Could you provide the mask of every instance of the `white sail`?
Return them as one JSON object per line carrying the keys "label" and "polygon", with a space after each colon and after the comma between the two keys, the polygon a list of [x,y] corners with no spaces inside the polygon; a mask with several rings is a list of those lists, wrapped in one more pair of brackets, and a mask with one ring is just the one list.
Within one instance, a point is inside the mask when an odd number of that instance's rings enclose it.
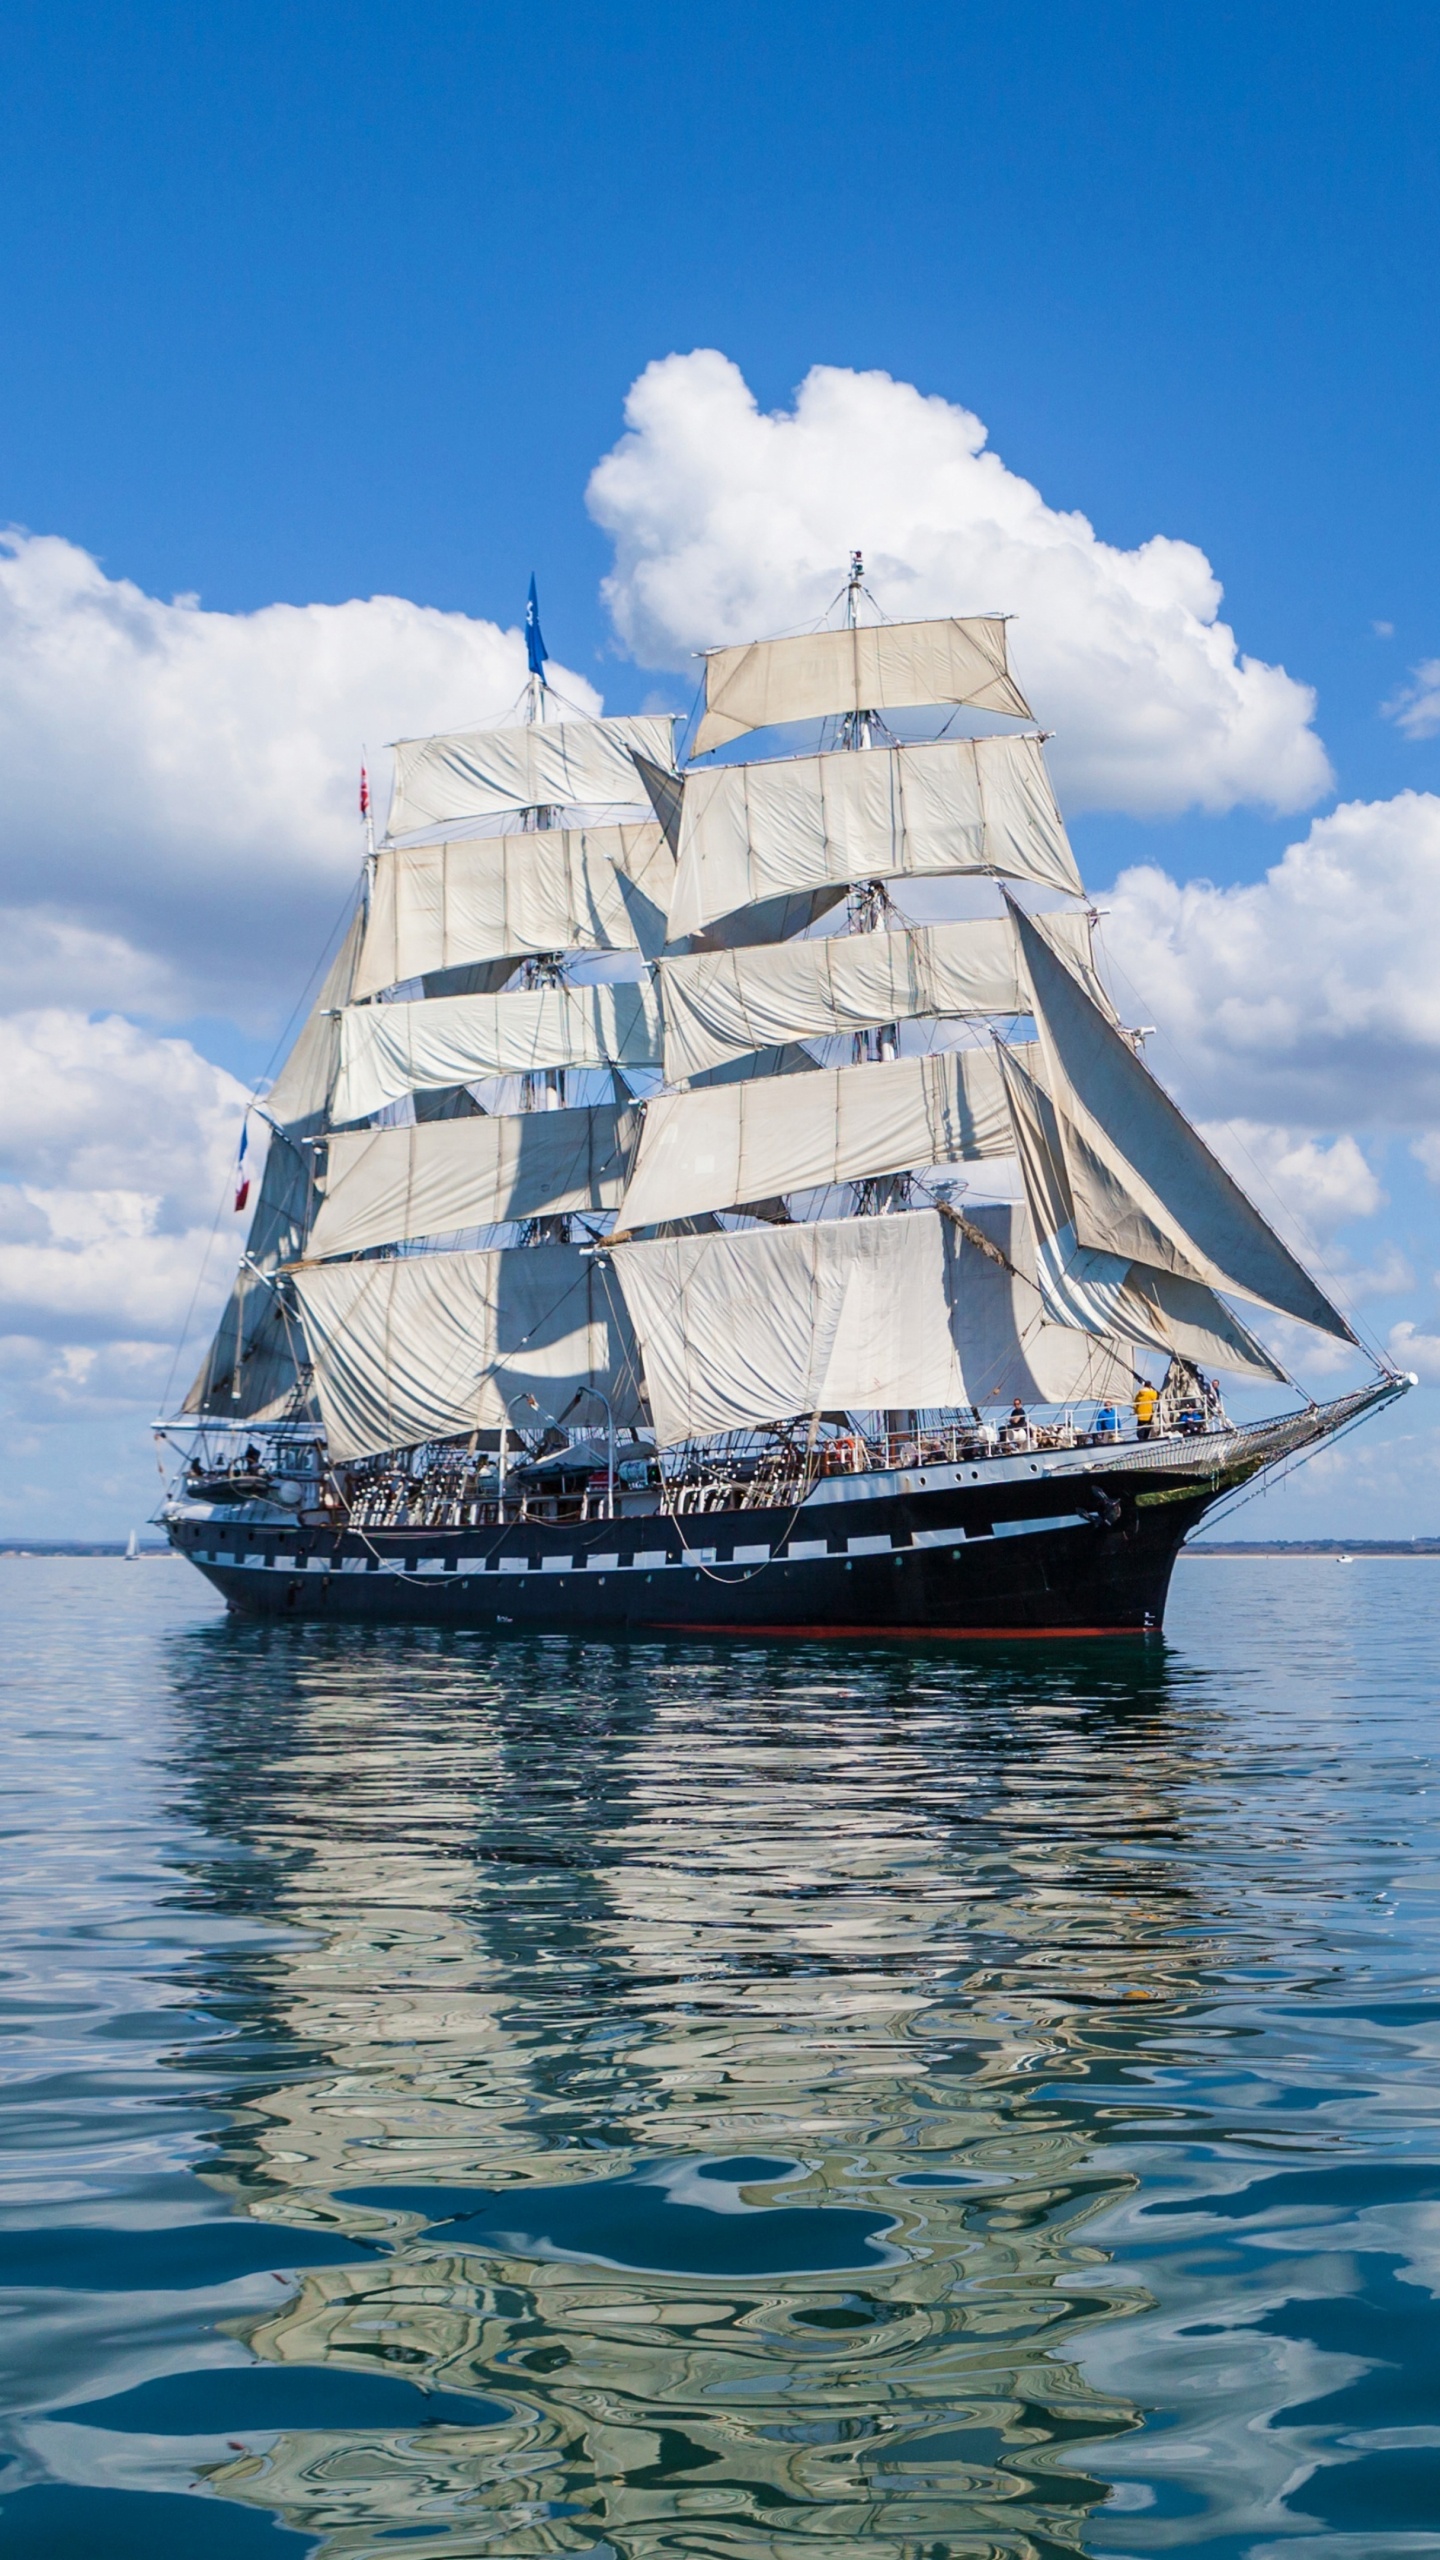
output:
{"label": "white sail", "polygon": [[339,1061],[338,1009],[350,1001],[363,940],[365,921],[363,907],[357,906],[339,949],[324,978],[314,1005],[263,1104],[266,1119],[296,1135],[312,1134],[324,1127]]}
{"label": "white sail", "polygon": [[976,1405],[1009,1405],[1017,1395],[1027,1405],[1063,1406],[1130,1394],[1134,1379],[1130,1362],[1111,1341],[1049,1321],[1039,1282],[1034,1229],[1024,1202],[977,1204],[966,1211],[966,1225],[979,1231],[1005,1259],[998,1263],[952,1222],[946,1221],[947,1280],[969,1393]]}
{"label": "white sail", "polygon": [[638,1110],[607,1105],[496,1116],[475,1116],[416,1126],[338,1133],[330,1137],[321,1203],[310,1240],[310,1258],[320,1259],[511,1220],[618,1206],[639,1125]]}
{"label": "white sail", "polygon": [[1060,1120],[1051,1099],[1011,1051],[999,1053],[1008,1091],[1016,1145],[1035,1243],[1035,1273],[1044,1313],[1052,1324],[1181,1356],[1203,1366],[1279,1381],[1285,1374],[1208,1285],[1132,1256],[1088,1249],[1078,1241],[1075,1205]]}
{"label": "white sail", "polygon": [[293,1275],[331,1457],[342,1461],[514,1422],[529,1431],[563,1419],[599,1423],[604,1410],[588,1390],[596,1386],[609,1398],[618,1425],[641,1420],[632,1340],[618,1294],[595,1260],[569,1244],[542,1244],[527,1248],[304,1266]]}
{"label": "white sail", "polygon": [[319,1201],[312,1176],[313,1152],[277,1129],[270,1133],[245,1252],[207,1355],[183,1402],[182,1411],[221,1419],[259,1421],[285,1411],[296,1386],[298,1337],[278,1295],[272,1275],[302,1251]]}
{"label": "white sail", "polygon": [[1125,1255],[1133,1253],[1131,1204],[1138,1202],[1155,1223],[1170,1226],[1201,1277],[1353,1344],[1352,1330],[1232,1179],[1066,964],[1050,919],[1033,920],[1011,903],[1030,979],[1049,1089],[1077,1124],[1105,1181],[1084,1178],[1071,1166],[1077,1239],[1082,1246]]}
{"label": "white sail", "polygon": [[[703,954],[660,963],[665,1015],[665,1070],[674,1083],[732,1057],[801,1037],[845,1033],[914,1017],[1029,1013],[1031,993],[1008,918],[999,916],[895,932],[825,937],[778,946]],[[1058,940],[1083,966],[1089,955],[1089,916],[1079,911],[1050,919]]]}
{"label": "white sail", "polygon": [[212,1420],[257,1423],[278,1419],[293,1410],[304,1347],[296,1323],[273,1282],[242,1267],[235,1278],[206,1358],[183,1401],[182,1412]]}
{"label": "white sail", "polygon": [[619,1246],[612,1258],[640,1347],[656,1432],[663,1445],[833,1408],[952,1406],[968,1401],[945,1286],[945,1250],[939,1213],[924,1211],[884,1218],[817,1222]]}
{"label": "white sail", "polygon": [[623,1200],[617,1233],[796,1191],[926,1166],[1011,1154],[1014,1144],[1002,1073],[991,1050],[975,1049],[784,1077],[777,1083],[750,1080],[657,1097],[647,1103],[638,1156]]}
{"label": "white sail", "polygon": [[1081,880],[1045,767],[1042,742],[1034,736],[996,736],[697,769],[687,777],[669,935],[676,941],[747,905],[802,890],[872,878],[946,874],[988,874],[1026,880],[1080,896]]}
{"label": "white sail", "polygon": [[653,957],[664,943],[675,857],[659,824],[649,823],[507,834],[385,849],[377,857],[364,942],[352,990],[358,999],[402,981],[485,960],[573,950],[644,950]]}
{"label": "white sail", "polygon": [[358,1120],[411,1092],[465,1083],[490,1076],[611,1063],[636,1068],[659,1064],[661,1052],[659,1007],[649,983],[626,981],[347,1007],[340,1018],[340,1066],[332,1107],[336,1122]]}
{"label": "white sail", "polygon": [[963,704],[1028,720],[1031,711],[1008,670],[1005,619],[986,616],[846,628],[713,650],[705,655],[705,706],[692,752],[700,755],[750,730],[821,716],[946,703]]}
{"label": "white sail", "polygon": [[447,734],[396,742],[394,779],[387,831],[391,838],[466,821],[492,818],[539,806],[594,808],[648,806],[649,793],[634,759],[638,755],[662,770],[674,767],[674,716],[665,715],[527,725]]}

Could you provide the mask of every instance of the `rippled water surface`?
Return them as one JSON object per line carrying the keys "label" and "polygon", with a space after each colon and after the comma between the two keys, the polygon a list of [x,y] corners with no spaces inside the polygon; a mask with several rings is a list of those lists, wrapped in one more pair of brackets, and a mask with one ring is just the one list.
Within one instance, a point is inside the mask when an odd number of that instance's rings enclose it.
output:
{"label": "rippled water surface", "polygon": [[485,1641],[234,1626],[183,1565],[0,1561],[3,1705],[0,2553],[122,2560],[190,2555],[714,2555],[719,2560],[1187,2552],[1371,2560],[1440,2550],[1440,2145],[1436,1681],[1440,1563],[1184,1563],[1164,1645],[892,1650]]}

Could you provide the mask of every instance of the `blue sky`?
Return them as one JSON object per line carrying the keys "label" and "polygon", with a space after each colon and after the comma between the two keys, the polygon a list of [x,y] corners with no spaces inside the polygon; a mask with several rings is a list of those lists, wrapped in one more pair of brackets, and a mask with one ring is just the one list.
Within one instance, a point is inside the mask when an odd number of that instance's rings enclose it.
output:
{"label": "blue sky", "polygon": [[[385,594],[509,625],[536,569],[551,648],[619,708],[645,701],[657,678],[625,657],[598,592],[612,547],[584,506],[588,474],[619,435],[626,391],[647,364],[676,350],[723,349],[766,410],[786,406],[813,365],[877,369],[978,413],[1005,465],[1123,549],[1163,533],[1198,545],[1215,567],[1241,650],[1313,685],[1337,790],[1300,815],[1083,812],[1074,833],[1092,883],[1147,858],[1180,880],[1254,881],[1333,801],[1440,791],[1440,729],[1410,737],[1379,711],[1440,648],[1436,551],[1437,16],[1419,7],[1104,7],[697,10],[65,7],[12,7],[0,33],[8,144],[0,172],[0,519],[77,546],[153,598],[195,594],[216,614]],[[132,1507],[122,1411],[38,1420],[17,1390],[40,1512],[13,1525],[60,1532],[86,1430],[104,1438],[113,1495],[84,1495],[85,1524]],[[1401,1142],[1383,1141],[1389,1220],[1414,1265],[1413,1321],[1433,1324],[1434,1190]],[[121,1008],[155,1027],[184,1023],[208,1055],[247,1063],[265,1026],[228,1022],[214,998],[167,1007],[133,995]],[[1386,1496],[1392,1527],[1417,1499],[1440,1526],[1440,1486],[1425,1472]],[[32,831],[10,856],[43,896],[45,848]]]}

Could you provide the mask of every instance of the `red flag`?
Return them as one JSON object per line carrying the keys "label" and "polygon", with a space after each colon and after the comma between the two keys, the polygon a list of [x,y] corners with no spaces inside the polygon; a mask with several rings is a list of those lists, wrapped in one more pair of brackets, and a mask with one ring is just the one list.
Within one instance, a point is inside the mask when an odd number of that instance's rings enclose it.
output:
{"label": "red flag", "polygon": [[359,811],[362,819],[368,817],[370,806],[370,800],[367,771],[363,763],[360,770],[359,801]]}
{"label": "red flag", "polygon": [[248,1176],[243,1176],[240,1181],[235,1195],[234,1209],[237,1214],[243,1211],[247,1203],[250,1189],[250,1181]]}

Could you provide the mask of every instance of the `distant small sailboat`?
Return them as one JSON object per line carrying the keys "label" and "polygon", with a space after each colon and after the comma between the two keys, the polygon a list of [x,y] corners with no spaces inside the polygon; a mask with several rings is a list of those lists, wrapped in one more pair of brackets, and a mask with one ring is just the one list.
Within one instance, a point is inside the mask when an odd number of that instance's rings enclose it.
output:
{"label": "distant small sailboat", "polygon": [[139,1560],[138,1534],[133,1528],[129,1535],[124,1560],[128,1562]]}

